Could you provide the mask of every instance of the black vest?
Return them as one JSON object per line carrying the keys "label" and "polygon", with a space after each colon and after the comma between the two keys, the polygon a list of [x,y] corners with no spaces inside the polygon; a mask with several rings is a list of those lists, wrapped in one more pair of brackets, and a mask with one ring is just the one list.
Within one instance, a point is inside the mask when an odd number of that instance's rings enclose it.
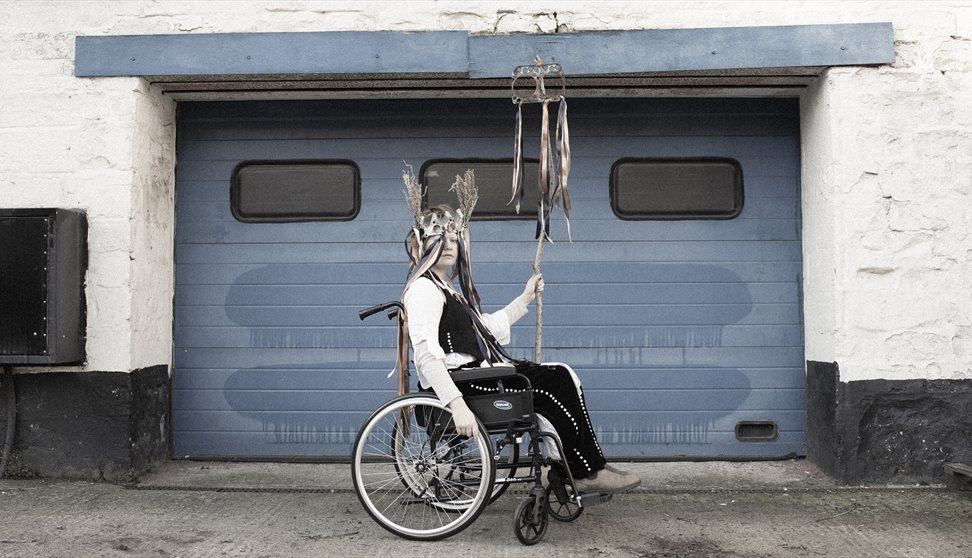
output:
{"label": "black vest", "polygon": [[439,344],[446,353],[460,353],[467,354],[475,358],[477,364],[485,359],[479,346],[473,323],[465,308],[453,295],[447,292],[443,292],[446,300],[439,326]]}

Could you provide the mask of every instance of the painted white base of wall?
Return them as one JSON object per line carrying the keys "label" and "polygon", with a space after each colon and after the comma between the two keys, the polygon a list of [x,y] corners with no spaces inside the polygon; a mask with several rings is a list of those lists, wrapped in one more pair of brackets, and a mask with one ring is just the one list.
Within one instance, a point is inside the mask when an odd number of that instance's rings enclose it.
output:
{"label": "painted white base of wall", "polygon": [[789,2],[462,2],[237,2],[229,12],[221,2],[21,2],[8,7],[0,34],[0,107],[0,204],[4,207],[54,206],[86,209],[89,221],[90,261],[86,292],[88,307],[88,362],[81,370],[130,370],[171,361],[174,103],[136,78],[79,79],[72,76],[75,35],[356,30],[466,30],[479,33],[542,32],[892,21],[898,58],[891,67],[830,69],[803,98],[803,159],[806,351],[808,360],[840,361],[843,381],[873,378],[972,378],[972,297],[969,241],[972,162],[972,8],[966,1],[913,3],[848,1],[793,4]]}

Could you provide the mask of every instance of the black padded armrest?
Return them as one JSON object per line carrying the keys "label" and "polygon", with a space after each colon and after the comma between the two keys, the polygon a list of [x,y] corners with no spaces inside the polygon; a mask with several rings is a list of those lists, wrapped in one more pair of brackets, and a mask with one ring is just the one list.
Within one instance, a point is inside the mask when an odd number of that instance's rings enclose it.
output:
{"label": "black padded armrest", "polygon": [[513,365],[498,364],[490,367],[471,368],[454,370],[450,373],[454,383],[465,382],[500,379],[514,376],[518,373]]}

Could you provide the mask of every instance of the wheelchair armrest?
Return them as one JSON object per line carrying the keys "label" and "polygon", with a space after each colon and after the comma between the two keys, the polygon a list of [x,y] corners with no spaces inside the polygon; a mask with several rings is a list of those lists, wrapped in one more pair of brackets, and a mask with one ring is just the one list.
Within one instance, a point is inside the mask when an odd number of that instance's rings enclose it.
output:
{"label": "wheelchair armrest", "polygon": [[507,364],[497,364],[489,367],[459,369],[455,370],[450,373],[454,383],[501,379],[517,375],[516,369],[513,365]]}

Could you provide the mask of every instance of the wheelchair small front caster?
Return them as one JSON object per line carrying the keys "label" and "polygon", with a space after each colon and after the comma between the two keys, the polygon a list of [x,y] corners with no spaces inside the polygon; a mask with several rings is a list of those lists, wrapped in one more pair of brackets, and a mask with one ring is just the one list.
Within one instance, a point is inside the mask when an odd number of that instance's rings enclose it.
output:
{"label": "wheelchair small front caster", "polygon": [[548,523],[547,507],[543,501],[531,496],[525,500],[518,506],[514,515],[514,531],[519,541],[525,545],[534,545],[541,541],[545,533]]}
{"label": "wheelchair small front caster", "polygon": [[571,522],[578,518],[583,512],[583,508],[578,505],[576,495],[572,487],[562,484],[559,490],[550,485],[546,490],[545,501],[549,514],[554,520],[562,522]]}
{"label": "wheelchair small front caster", "polygon": [[554,520],[562,522],[570,522],[578,518],[584,510],[580,505],[578,496],[572,485],[564,484],[563,479],[557,467],[552,467],[547,475],[548,485],[545,491],[545,501],[549,514]]}

